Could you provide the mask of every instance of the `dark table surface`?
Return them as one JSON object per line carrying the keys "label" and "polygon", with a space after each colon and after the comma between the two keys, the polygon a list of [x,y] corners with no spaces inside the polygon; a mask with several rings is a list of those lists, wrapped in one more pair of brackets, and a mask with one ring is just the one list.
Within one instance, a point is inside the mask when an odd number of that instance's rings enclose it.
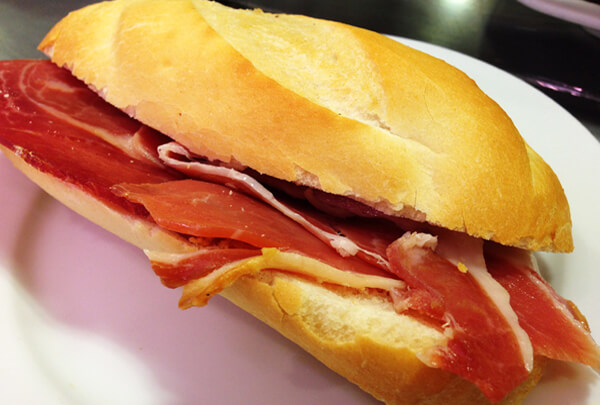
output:
{"label": "dark table surface", "polygon": [[[514,0],[349,0],[222,0],[225,5],[259,7],[269,11],[279,11],[303,14],[340,21],[381,32],[419,40],[443,46],[480,59],[527,80],[541,80],[551,84],[555,82],[594,93],[600,98],[600,38],[579,25],[546,15],[526,7]],[[68,12],[94,1],[88,0],[0,0],[0,59],[43,57],[36,50],[36,45],[53,24]],[[600,141],[600,100],[594,101],[546,88],[541,89],[577,118]]]}

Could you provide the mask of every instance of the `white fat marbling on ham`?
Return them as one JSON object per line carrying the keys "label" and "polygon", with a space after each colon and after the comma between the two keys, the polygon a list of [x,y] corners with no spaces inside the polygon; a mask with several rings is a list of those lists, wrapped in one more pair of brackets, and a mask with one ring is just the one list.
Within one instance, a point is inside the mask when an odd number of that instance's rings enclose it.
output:
{"label": "white fat marbling on ham", "polygon": [[523,358],[524,364],[528,371],[531,371],[533,367],[533,348],[529,337],[520,325],[518,317],[510,304],[510,296],[505,288],[493,278],[487,270],[483,253],[483,240],[454,232],[446,231],[438,235],[438,243],[436,251],[439,255],[445,258],[455,265],[460,269],[462,268],[469,272],[484,291],[496,306],[513,330],[518,342]]}
{"label": "white fat marbling on ham", "polygon": [[407,250],[412,249],[416,247],[421,248],[427,248],[432,250],[436,249],[438,242],[437,237],[427,233],[421,232],[406,232],[399,241],[403,248]]}

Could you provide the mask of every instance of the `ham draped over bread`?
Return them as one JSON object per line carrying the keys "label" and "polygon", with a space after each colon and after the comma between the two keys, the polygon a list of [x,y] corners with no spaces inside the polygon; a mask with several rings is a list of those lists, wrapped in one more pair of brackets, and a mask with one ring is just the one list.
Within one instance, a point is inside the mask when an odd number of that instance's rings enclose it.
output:
{"label": "ham draped over bread", "polygon": [[[519,342],[514,328],[519,326],[510,324],[488,294],[469,273],[468,269],[463,272],[448,260],[434,252],[435,244],[425,245],[419,241],[414,242],[415,236],[407,233],[388,247],[388,255],[392,264],[392,271],[407,282],[409,288],[401,291],[394,291],[395,299],[403,310],[413,310],[443,322],[443,327],[449,338],[447,346],[433,349],[432,353],[421,354],[421,358],[428,364],[455,372],[476,383],[491,400],[499,400],[528,375],[533,363],[532,353],[519,347]],[[495,374],[490,379],[490,372]]]}
{"label": "ham draped over bread", "polygon": [[[35,169],[77,188],[113,210],[179,236],[192,247],[188,253],[146,250],[155,272],[169,288],[204,282],[200,296],[182,301],[182,306],[205,305],[209,298],[245,275],[268,269],[277,269],[328,285],[386,292],[398,313],[413,315],[444,332],[446,345],[418,355],[426,365],[451,371],[476,384],[491,401],[498,401],[527,378],[535,355],[580,362],[598,369],[600,355],[581,315],[534,271],[529,261],[517,259],[526,253],[515,248],[502,248],[490,242],[476,243],[481,262],[476,269],[449,248],[437,248],[437,228],[391,218],[354,200],[291,185],[270,188],[270,181],[241,167],[230,167],[195,156],[165,136],[141,124],[104,102],[99,96],[64,70],[44,61],[0,61],[0,145]],[[302,262],[312,261],[315,272],[303,272]]]}

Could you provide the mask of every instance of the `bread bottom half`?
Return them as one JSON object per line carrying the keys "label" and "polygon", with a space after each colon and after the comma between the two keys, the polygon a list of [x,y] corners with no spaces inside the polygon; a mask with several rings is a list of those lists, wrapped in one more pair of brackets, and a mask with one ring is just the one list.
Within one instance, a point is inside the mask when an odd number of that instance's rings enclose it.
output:
{"label": "bread bottom half", "polygon": [[[454,374],[427,366],[419,360],[416,353],[436,344],[443,344],[444,338],[440,332],[408,316],[396,314],[391,303],[384,295],[371,292],[362,293],[338,288],[327,288],[285,273],[268,270],[254,276],[245,276],[221,293],[227,299],[278,331],[310,353],[329,368],[348,379],[376,398],[390,404],[485,404],[490,403],[475,385]],[[542,376],[546,358],[536,358],[533,370],[528,379],[504,399],[501,404],[520,404]]]}

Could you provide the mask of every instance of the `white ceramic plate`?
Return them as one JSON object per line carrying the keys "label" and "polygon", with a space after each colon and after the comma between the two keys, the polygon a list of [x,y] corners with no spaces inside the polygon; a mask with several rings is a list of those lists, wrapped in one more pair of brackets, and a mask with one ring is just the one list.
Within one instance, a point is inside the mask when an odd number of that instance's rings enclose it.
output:
{"label": "white ceramic plate", "polygon": [[[219,297],[204,308],[181,311],[177,309],[178,292],[164,288],[152,273],[145,257],[142,253],[80,217],[48,197],[0,156],[0,337],[0,404],[183,404],[367,404],[375,401],[270,329]],[[594,246],[600,238],[600,189],[597,177],[600,173],[600,144],[574,118],[537,90],[493,67],[455,52],[419,42],[403,40],[411,45],[442,58],[466,71],[509,112],[529,143],[553,166],[564,185],[572,206],[576,252],[570,255],[540,255],[542,270],[559,292],[577,302],[597,336],[600,329],[597,290],[600,285],[600,251]],[[543,382],[528,400],[527,404],[591,404],[600,402],[600,380],[585,367],[553,363]]]}
{"label": "white ceramic plate", "polygon": [[567,21],[578,24],[589,29],[596,35],[600,35],[600,5],[584,0],[517,0],[521,3],[535,10],[554,17]]}

